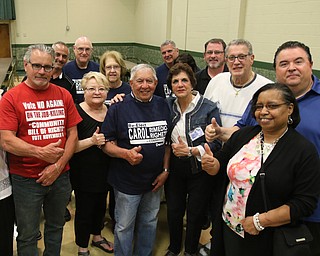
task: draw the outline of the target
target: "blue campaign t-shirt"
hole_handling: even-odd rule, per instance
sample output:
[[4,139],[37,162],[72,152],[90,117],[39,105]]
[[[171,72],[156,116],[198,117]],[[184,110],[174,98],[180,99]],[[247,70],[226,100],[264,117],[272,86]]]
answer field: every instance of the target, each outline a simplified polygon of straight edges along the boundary
[[154,94],[161,97],[165,98],[170,96],[171,94],[171,88],[168,87],[167,82],[167,78],[169,73],[169,69],[165,63],[163,63],[163,64],[156,68],[156,73],[158,81],[158,83],[155,91]]
[[84,75],[89,72],[92,71],[99,72],[99,64],[95,62],[91,61],[89,61],[89,62],[86,69],[80,69],[77,64],[75,60],[68,62],[63,68],[63,72],[73,81],[76,87],[76,103],[80,103],[83,102],[84,98],[84,93],[81,87],[81,81]]
[[121,86],[117,88],[110,88],[110,90],[108,92],[107,97],[105,103],[108,107],[111,105],[110,101],[115,95],[123,93],[126,95],[130,93],[131,92],[131,88],[129,84],[126,82],[122,82]]
[[125,160],[121,158],[111,158],[109,173],[109,183],[118,190],[127,194],[140,194],[148,192],[153,189],[152,183],[158,175],[162,172],[163,166],[163,161],[165,150],[165,142],[168,141],[167,134],[170,124],[170,111],[165,99],[154,95],[150,102],[141,102],[134,98],[132,93],[125,96],[124,101],[111,105],[102,126],[102,130],[107,140],[112,141],[116,140],[119,147],[129,149],[139,146],[143,149],[139,152],[143,155],[143,159],[140,164],[132,166]]

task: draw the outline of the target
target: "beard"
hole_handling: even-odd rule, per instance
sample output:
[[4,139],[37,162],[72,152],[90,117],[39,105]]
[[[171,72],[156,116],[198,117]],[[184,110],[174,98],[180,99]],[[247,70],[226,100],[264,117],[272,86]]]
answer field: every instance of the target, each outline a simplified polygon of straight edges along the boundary
[[221,62],[213,62],[215,63],[209,62],[208,65],[210,68],[215,69],[219,68],[225,63]]

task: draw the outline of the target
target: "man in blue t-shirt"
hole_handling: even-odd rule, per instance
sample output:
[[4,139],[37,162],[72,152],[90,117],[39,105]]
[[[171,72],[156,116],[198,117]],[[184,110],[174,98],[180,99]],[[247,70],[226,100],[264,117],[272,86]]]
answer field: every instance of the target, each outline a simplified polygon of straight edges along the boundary
[[156,68],[156,72],[158,83],[155,90],[154,94],[165,98],[171,95],[171,90],[167,85],[167,79],[169,71],[169,70],[174,64],[175,60],[178,56],[179,54],[179,50],[176,46],[175,42],[171,40],[166,40],[165,42],[161,44],[160,49],[161,53],[164,63],[159,66]]
[[[276,78],[277,82],[287,85],[292,91],[297,99],[301,120],[295,129],[315,145],[320,156],[320,120],[319,116],[320,102],[320,81],[312,72],[313,61],[309,47],[300,42],[294,41],[289,41],[282,44],[276,51],[273,64],[276,72]],[[227,141],[233,133],[240,128],[245,126],[257,124],[251,112],[251,105],[250,102],[242,117],[235,126],[228,128],[218,126],[214,119],[211,125],[207,126],[205,133],[207,141],[211,141],[218,137],[224,141]],[[318,201],[318,205],[313,214],[304,220],[311,232],[313,237],[311,246],[312,256],[320,255],[320,201]]]
[[157,223],[157,216],[160,206],[160,190],[168,176],[170,149],[168,142],[167,133],[170,126],[170,111],[166,100],[153,94],[157,84],[157,79],[155,71],[150,65],[140,64],[131,69],[130,85],[132,92],[124,97],[123,101],[111,105],[102,126],[102,131],[105,135],[106,141],[104,152],[111,156],[108,181],[114,189],[116,203],[115,210],[116,223],[114,232],[115,236],[114,251],[116,255],[152,255]]
[[90,60],[93,51],[93,47],[91,42],[88,37],[82,36],[77,39],[73,47],[75,58],[75,60],[68,62],[63,68],[63,72],[75,83],[76,89],[76,103],[80,103],[84,100],[83,95],[83,91],[81,87],[81,82],[83,75],[91,71],[99,72],[99,64],[95,62]]

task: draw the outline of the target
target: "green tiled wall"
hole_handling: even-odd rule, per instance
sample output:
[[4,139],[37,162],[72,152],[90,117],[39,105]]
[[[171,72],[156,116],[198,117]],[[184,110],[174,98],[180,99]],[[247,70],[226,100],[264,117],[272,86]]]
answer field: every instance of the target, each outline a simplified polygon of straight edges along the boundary
[[[94,45],[93,60],[99,62],[100,57],[105,51],[110,50],[114,50],[119,51],[123,55],[124,59],[136,63],[146,63],[150,64],[155,67],[162,63],[162,59],[160,53],[159,47],[141,44],[133,43],[98,43]],[[275,73],[273,69],[272,64],[263,62],[255,61],[253,66],[253,70],[257,73],[266,77],[275,82]],[[17,60],[17,71],[23,71],[23,57],[28,46],[29,45],[19,45],[15,44],[17,45],[12,45],[13,55]],[[189,53],[195,58],[197,64],[201,69],[205,67],[205,63],[203,59],[203,54],[199,52],[195,52],[187,51]],[[68,44],[70,52],[70,59],[74,59],[74,56],[72,48],[72,44]],[[320,71],[314,70],[314,75],[320,76]]]

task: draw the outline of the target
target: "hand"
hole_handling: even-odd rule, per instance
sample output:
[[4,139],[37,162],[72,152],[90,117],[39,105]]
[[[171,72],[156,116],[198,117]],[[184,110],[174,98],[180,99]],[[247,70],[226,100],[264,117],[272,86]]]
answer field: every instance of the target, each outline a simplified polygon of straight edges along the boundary
[[104,134],[100,133],[99,134],[100,129],[98,126],[96,130],[93,134],[91,138],[92,141],[95,146],[96,144],[99,148],[105,144],[105,138]]
[[167,179],[168,178],[169,172],[164,172],[164,171],[160,174],[159,174],[152,184],[155,187],[152,190],[152,192],[156,192],[158,189],[162,187]]
[[37,175],[41,177],[35,181],[38,183],[41,183],[42,186],[48,186],[52,185],[53,182],[58,178],[60,174],[60,170],[59,169],[58,164],[50,164],[52,165],[48,165],[43,171]]
[[208,125],[205,130],[205,135],[206,141],[211,142],[220,137],[222,133],[221,127],[217,123],[215,118],[212,118],[211,122],[212,123]]
[[56,163],[64,153],[64,149],[60,147],[60,146],[62,142],[60,138],[57,142],[48,144],[47,146],[43,147],[40,148],[39,153],[39,159],[40,159],[49,163]]
[[183,142],[180,136],[178,136],[178,143],[172,143],[171,145],[173,154],[177,157],[181,157],[188,156],[189,152],[189,149],[187,144]]
[[206,142],[204,145],[205,153],[202,157],[201,159],[202,169],[211,175],[215,175],[218,171],[220,167],[220,165],[217,159],[214,157],[212,152],[208,144]]
[[119,94],[117,94],[111,99],[110,103],[111,105],[115,103],[123,101],[123,99],[125,96],[125,94],[123,93]]
[[253,223],[253,216],[249,216],[249,217],[244,218],[246,219],[241,220],[241,223],[243,227],[245,232],[249,233],[251,235],[258,235],[259,233],[259,232],[255,227]]
[[141,146],[137,146],[139,147],[135,147],[129,150],[127,150],[127,154],[125,159],[132,165],[137,165],[142,162],[143,156],[140,152],[142,148]]

